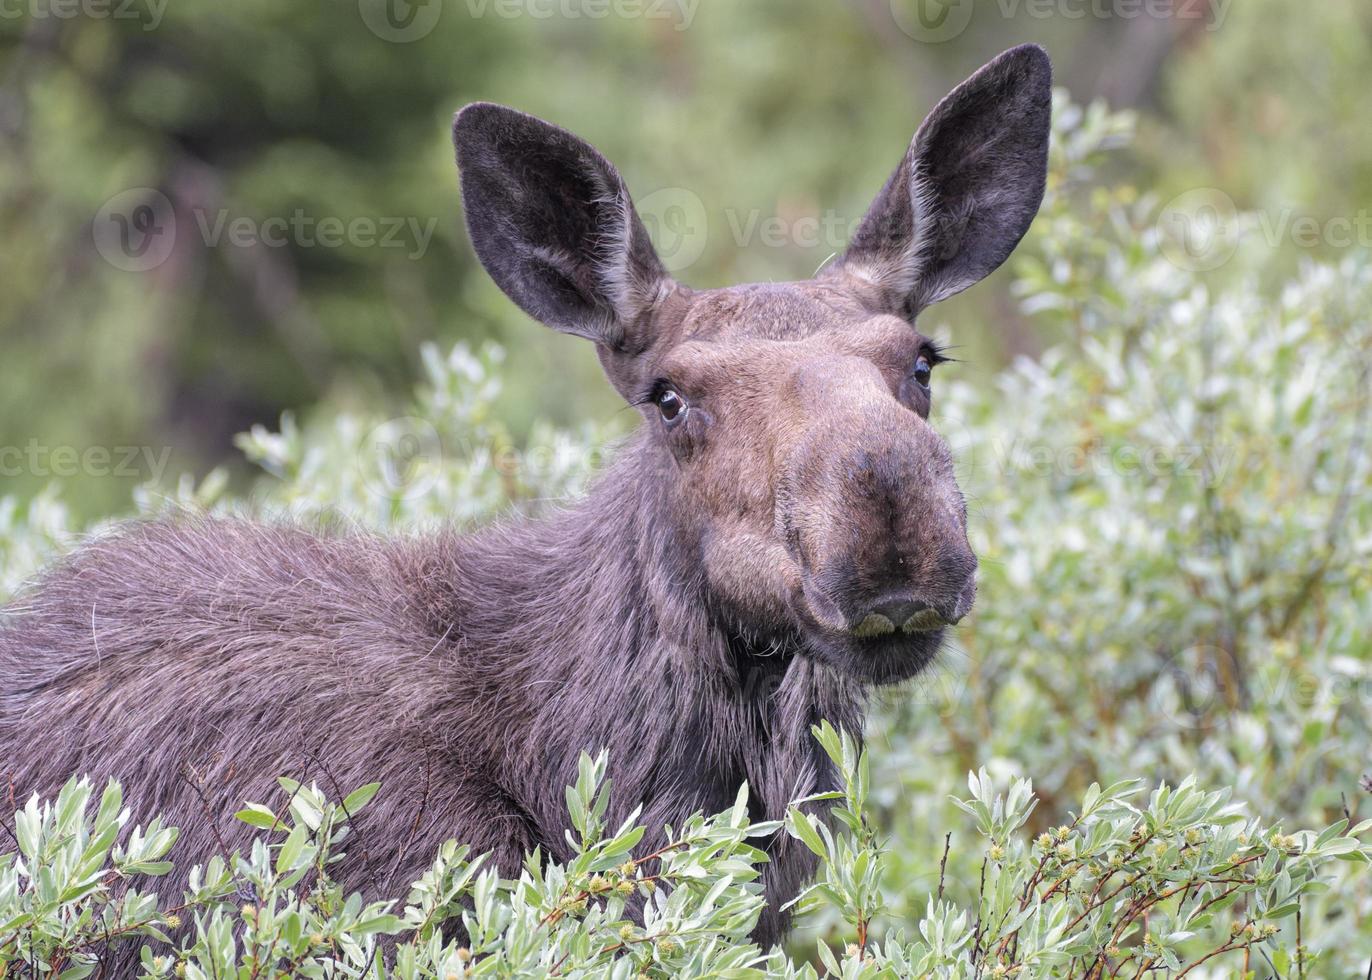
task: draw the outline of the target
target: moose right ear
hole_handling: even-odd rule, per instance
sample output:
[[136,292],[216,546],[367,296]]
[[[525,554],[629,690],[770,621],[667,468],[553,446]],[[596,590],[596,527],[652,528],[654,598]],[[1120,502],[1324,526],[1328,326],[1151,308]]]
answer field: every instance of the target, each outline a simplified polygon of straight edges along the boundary
[[674,285],[661,264],[617,170],[589,144],[570,133],[527,114],[490,103],[472,103],[457,114],[453,132],[468,231],[477,255],[494,282],[526,313],[557,330],[591,339],[611,351],[636,354],[652,342],[646,331],[649,313]]
[[912,319],[924,308],[973,285],[1001,265],[1028,230],[1044,195],[1051,125],[1051,64],[1042,47],[1026,45],[1004,52],[955,89],[929,115],[916,134],[908,152],[859,225],[846,253],[836,267],[876,287],[889,311]]

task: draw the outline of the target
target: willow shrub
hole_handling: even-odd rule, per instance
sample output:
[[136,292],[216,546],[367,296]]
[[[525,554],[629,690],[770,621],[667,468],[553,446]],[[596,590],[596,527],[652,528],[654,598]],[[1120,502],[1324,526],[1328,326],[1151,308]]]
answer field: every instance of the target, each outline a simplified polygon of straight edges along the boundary
[[[127,886],[129,876],[166,874],[177,831],[158,822],[129,831],[118,783],[108,783],[97,801],[90,781],[73,778],[54,801],[31,800],[14,818],[17,851],[0,857],[0,976],[96,974],[114,944],[139,943],[145,977],[256,977],[722,977],[1095,976],[1166,968],[1180,975],[1220,956],[1262,957],[1276,971],[1305,973],[1306,948],[1284,942],[1281,924],[1321,889],[1334,860],[1372,864],[1372,849],[1357,839],[1372,823],[1287,834],[1242,815],[1223,791],[1204,792],[1191,780],[1140,799],[1139,781],[1092,787],[1069,822],[1034,839],[1023,829],[1037,802],[1026,779],[999,793],[984,770],[969,777],[970,796],[955,802],[969,817],[985,855],[980,893],[970,906],[933,896],[913,928],[874,939],[868,929],[883,913],[884,846],[866,807],[869,766],[853,740],[821,725],[815,734],[843,774],[844,791],[833,795],[833,829],[796,804],[782,824],[750,822],[746,786],[731,809],[711,817],[694,814],[652,855],[635,851],[645,831],[632,817],[616,828],[603,823],[610,791],[605,757],[582,756],[577,782],[567,790],[572,860],[558,865],[531,854],[518,878],[506,879],[455,841],[444,846],[402,904],[344,893],[328,873],[379,784],[362,786],[340,801],[284,777],[277,807],[251,803],[236,816],[261,830],[249,853],[218,857],[192,871],[187,892],[175,904]],[[780,831],[797,836],[821,858],[821,874],[796,905],[825,907],[853,924],[857,938],[839,950],[820,942],[815,963],[802,963],[748,941],[763,904],[758,883],[765,838]]]

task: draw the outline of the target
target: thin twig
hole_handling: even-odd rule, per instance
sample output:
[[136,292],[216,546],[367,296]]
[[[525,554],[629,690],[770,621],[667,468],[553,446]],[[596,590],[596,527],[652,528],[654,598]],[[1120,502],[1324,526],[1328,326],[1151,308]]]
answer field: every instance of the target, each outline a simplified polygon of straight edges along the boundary
[[[307,758],[316,765],[328,781],[332,790],[339,802],[339,806],[350,825],[353,818],[346,805],[346,796],[330,768],[318,751],[312,753],[307,747],[306,752]],[[373,860],[370,855],[361,834],[355,832],[357,827],[353,826],[369,880],[374,888],[381,889],[376,877]]]
[[[7,807],[7,813],[14,813],[18,810],[15,804],[15,786],[13,774],[8,774]],[[14,831],[10,830],[8,823],[4,821],[0,821],[0,829],[3,829],[14,845],[17,852],[21,851],[17,837]]]
[[420,801],[415,817],[405,842],[397,851],[395,860],[385,880],[388,886],[399,872],[401,863],[416,839],[428,804],[430,788],[430,754],[428,741],[426,736],[423,745],[423,781]]
[[1298,898],[1296,914],[1296,941],[1297,945],[1296,950],[1297,972],[1299,980],[1304,980],[1305,975],[1304,968],[1304,951],[1302,927],[1302,913],[1299,899]]
[[232,862],[231,854],[221,834],[215,812],[211,807],[200,783],[201,776],[189,762],[184,762],[180,774],[194,792],[202,807],[207,822],[213,834],[219,849],[226,862]]
[[946,865],[948,860],[951,842],[951,832],[948,832],[945,837],[945,845],[940,863],[938,889],[937,890],[937,901],[942,901],[944,893]]
[[1177,980],[1187,975],[1197,968],[1205,962],[1217,956],[1242,949],[1246,949],[1252,943],[1234,944],[1230,943],[1225,945],[1202,957],[1191,964],[1177,974]]

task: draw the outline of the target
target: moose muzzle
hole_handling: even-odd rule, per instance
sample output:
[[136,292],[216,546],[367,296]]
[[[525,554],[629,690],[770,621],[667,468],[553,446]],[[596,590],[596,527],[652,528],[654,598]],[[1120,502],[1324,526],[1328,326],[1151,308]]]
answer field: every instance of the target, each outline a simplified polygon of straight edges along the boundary
[[789,457],[778,498],[779,516],[791,552],[800,565],[803,602],[814,622],[825,630],[859,639],[935,631],[958,622],[969,612],[975,596],[976,559],[967,540],[965,503],[956,482],[949,448],[925,420],[892,397],[883,385],[880,390],[858,394],[849,386],[842,407],[834,405],[811,420]]

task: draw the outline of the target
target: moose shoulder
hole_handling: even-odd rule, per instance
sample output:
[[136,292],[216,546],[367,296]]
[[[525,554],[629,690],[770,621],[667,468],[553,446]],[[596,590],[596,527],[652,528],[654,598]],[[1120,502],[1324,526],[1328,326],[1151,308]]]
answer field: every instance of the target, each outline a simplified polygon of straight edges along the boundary
[[[359,830],[366,843],[340,868],[344,884],[400,890],[426,867],[438,843],[452,836],[490,852],[509,873],[532,847],[565,857],[563,792],[581,751],[609,748],[619,816],[638,805],[649,828],[727,806],[746,779],[761,818],[777,818],[788,800],[827,787],[832,776],[808,731],[822,717],[858,731],[868,689],[914,676],[936,656],[943,632],[971,609],[976,567],[948,448],[928,422],[938,349],[913,326],[920,310],[977,282],[1002,263],[1026,231],[1042,199],[1049,136],[1050,66],[1041,49],[1025,46],[1000,55],[933,110],[841,257],[813,281],[694,291],[669,279],[617,173],[595,149],[566,131],[504,107],[477,103],[459,113],[453,129],[470,237],[485,269],[517,305],[548,326],[592,340],[613,386],[643,414],[643,424],[587,498],[552,517],[477,532],[410,539],[319,535],[297,528],[194,518],[131,524],[87,544],[36,582],[0,619],[0,768],[21,795],[53,792],[72,772],[119,778],[141,817],[161,812],[184,833],[173,854],[181,869],[247,837],[230,816],[243,799],[267,799],[274,776],[288,772],[348,786],[379,779],[384,787]],[[807,851],[778,836],[764,878],[770,905],[756,936],[768,944],[786,927],[780,908],[813,869]]]

